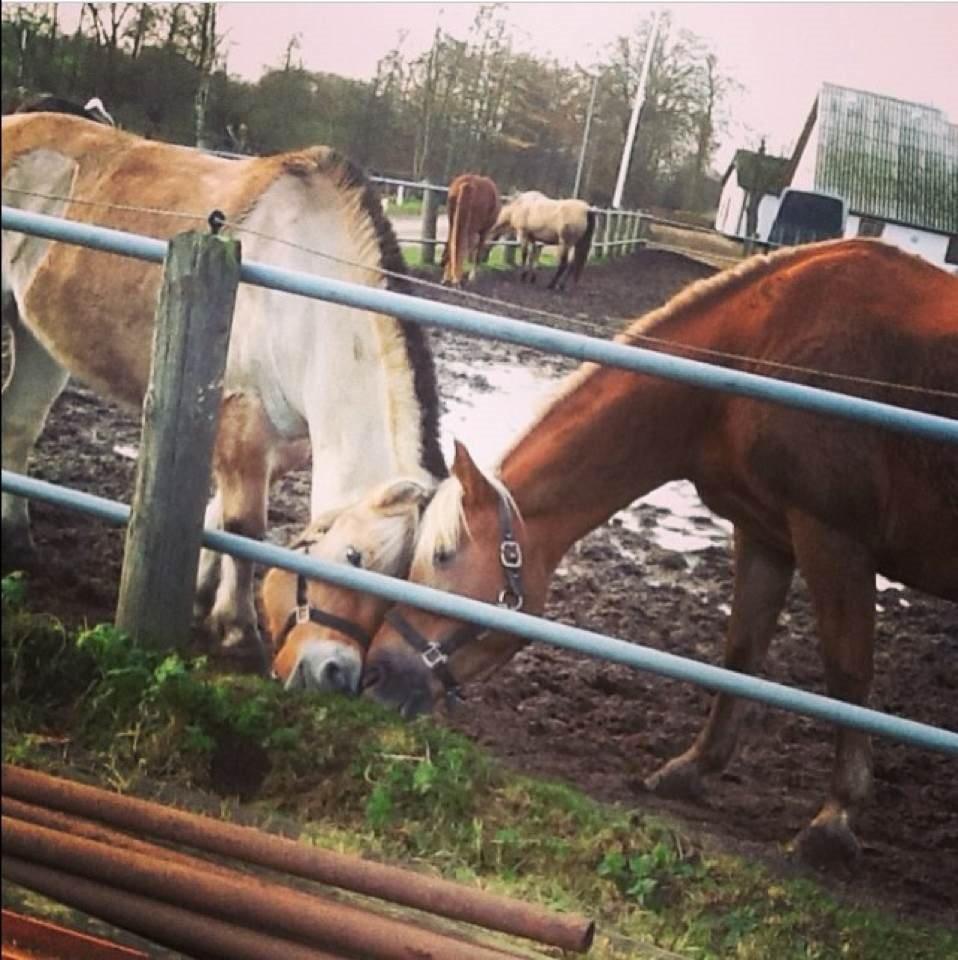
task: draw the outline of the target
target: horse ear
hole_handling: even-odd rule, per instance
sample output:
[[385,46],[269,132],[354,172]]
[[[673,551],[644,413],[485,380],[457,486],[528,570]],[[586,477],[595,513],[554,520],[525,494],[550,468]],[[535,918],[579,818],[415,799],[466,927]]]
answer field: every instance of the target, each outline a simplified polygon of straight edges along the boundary
[[376,500],[375,507],[386,515],[392,515],[406,511],[411,507],[422,508],[426,503],[431,495],[432,491],[424,485],[412,479],[401,479],[387,485]]
[[474,462],[465,445],[456,440],[454,444],[454,458],[452,466],[452,474],[458,478],[463,488],[463,506],[477,505],[496,496],[495,489]]

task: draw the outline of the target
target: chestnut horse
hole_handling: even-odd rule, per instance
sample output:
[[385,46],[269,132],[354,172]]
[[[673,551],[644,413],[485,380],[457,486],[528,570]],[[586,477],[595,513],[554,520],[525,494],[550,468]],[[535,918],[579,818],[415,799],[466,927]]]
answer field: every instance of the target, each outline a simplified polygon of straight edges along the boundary
[[[419,328],[380,314],[241,284],[237,294],[213,467],[216,491],[207,511],[206,525],[262,539],[266,529],[269,486],[283,472],[312,460],[311,516],[317,517],[392,477],[408,476],[428,486],[447,473],[438,440],[438,400],[429,343]],[[204,220],[217,207],[240,234],[246,259],[372,286],[407,290],[405,281],[385,277],[381,271],[404,272],[402,255],[374,192],[356,167],[327,147],[315,147],[272,157],[228,160],[183,147],[146,140],[91,121],[56,113],[32,113],[3,117],[2,170],[4,204],[165,239]],[[51,406],[71,375],[133,410],[140,407],[149,375],[154,310],[162,274],[157,265],[4,231],[2,261],[3,315],[13,334],[14,363],[3,393],[3,468],[23,473]],[[251,563],[204,550],[199,569],[197,613],[228,650],[260,657]],[[26,501],[3,494],[3,564],[20,567],[33,552]]]
[[495,183],[489,178],[474,174],[461,174],[452,181],[448,189],[447,210],[449,224],[447,245],[442,258],[443,274],[442,282],[460,286],[463,282],[463,271],[466,260],[472,258],[472,265],[468,279],[473,280],[482,257],[484,245],[489,232],[495,224],[499,213],[500,202],[499,193]]
[[[502,458],[497,480],[482,474],[459,445],[450,478],[440,485],[424,516],[411,571],[413,581],[484,600],[541,612],[551,575],[571,544],[637,498],[672,479],[691,479],[706,505],[735,524],[735,589],[724,658],[727,668],[754,673],[763,661],[796,566],[812,593],[829,695],[864,705],[872,681],[877,573],[958,602],[958,447],[588,362],[568,378],[556,398]],[[958,280],[923,260],[876,241],[848,240],[785,249],[697,283],[625,330],[618,340],[636,344],[644,335],[737,355],[744,369],[764,373],[763,361],[857,377],[854,393],[958,417]],[[403,605],[390,611],[368,654],[363,681],[367,695],[410,714],[430,709],[445,689],[496,669],[521,647],[520,638],[479,630]],[[830,792],[820,812],[799,837],[799,851],[810,859],[855,857],[858,847],[850,821],[871,790],[869,738],[859,731],[840,727]],[[703,776],[722,770],[732,756],[743,717],[744,703],[721,692],[695,745],[648,778],[650,789],[693,796],[703,791]],[[920,388],[905,395],[894,384]]]
[[584,201],[573,199],[554,200],[538,191],[527,191],[518,195],[504,204],[489,239],[495,240],[510,230],[514,231],[520,244],[521,264],[520,279],[535,283],[535,271],[542,245],[559,245],[559,266],[547,288],[562,290],[571,271],[573,286],[577,284],[588,256],[595,227],[595,214]]

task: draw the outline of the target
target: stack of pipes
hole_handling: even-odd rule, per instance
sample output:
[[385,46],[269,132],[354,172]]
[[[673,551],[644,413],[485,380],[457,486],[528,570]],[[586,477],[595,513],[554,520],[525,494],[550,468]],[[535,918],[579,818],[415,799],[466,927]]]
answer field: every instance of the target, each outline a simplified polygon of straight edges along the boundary
[[[582,917],[562,914],[436,878],[302,844],[286,838],[4,764],[2,794],[3,878],[187,955],[236,960],[332,960],[339,957],[372,960],[506,960],[520,955],[468,939],[253,875],[196,854],[206,854],[234,860],[571,951],[587,952],[594,935],[594,923]],[[162,843],[191,848],[198,853],[187,853]]]

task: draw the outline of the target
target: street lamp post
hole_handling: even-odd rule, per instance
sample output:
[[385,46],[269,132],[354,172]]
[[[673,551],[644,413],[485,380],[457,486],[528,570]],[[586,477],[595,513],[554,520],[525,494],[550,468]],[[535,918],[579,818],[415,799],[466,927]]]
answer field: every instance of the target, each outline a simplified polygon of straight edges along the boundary
[[585,123],[572,196],[577,199],[579,192],[584,165],[597,91],[598,79],[598,74],[594,74],[593,78],[591,94],[586,116]]
[[657,36],[659,24],[659,15],[654,13],[649,37],[632,112],[626,140],[621,158],[617,182],[612,202],[612,208],[620,209],[623,191],[637,129],[640,110],[645,98],[645,94],[652,53]]

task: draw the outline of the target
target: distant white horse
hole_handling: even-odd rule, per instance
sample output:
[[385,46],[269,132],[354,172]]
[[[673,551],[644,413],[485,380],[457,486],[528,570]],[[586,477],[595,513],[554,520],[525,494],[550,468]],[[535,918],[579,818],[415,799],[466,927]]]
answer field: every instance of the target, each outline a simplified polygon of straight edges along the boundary
[[[311,517],[351,502],[369,488],[402,475],[430,487],[446,472],[438,441],[438,403],[432,357],[421,329],[384,315],[241,284],[237,296],[214,459],[215,490],[205,524],[262,539],[266,530],[268,489],[274,478],[312,457]],[[316,147],[272,157],[227,160],[182,147],[148,141],[90,121],[58,113],[26,113],[2,118],[2,165],[4,204],[166,239],[218,208],[241,226],[244,258],[371,286],[398,286],[379,271],[404,272],[402,256],[375,194],[355,167],[329,148]],[[4,231],[2,257],[3,310],[13,334],[14,364],[3,390],[3,468],[23,473],[51,406],[72,374],[104,395],[138,409],[149,375],[154,310],[161,277],[159,266]],[[224,645],[239,652],[259,648],[251,563],[204,551],[200,567],[197,612]],[[3,563],[20,565],[33,551],[26,501],[3,494]]]
[[574,250],[574,262],[572,266],[573,285],[577,284],[588,256],[595,227],[595,214],[584,201],[573,199],[555,200],[538,191],[528,191],[519,194],[502,206],[498,219],[489,236],[492,241],[510,230],[515,231],[521,249],[521,266],[520,279],[535,282],[535,270],[542,245],[559,245],[559,266],[548,287],[563,290],[568,276],[570,256]]

